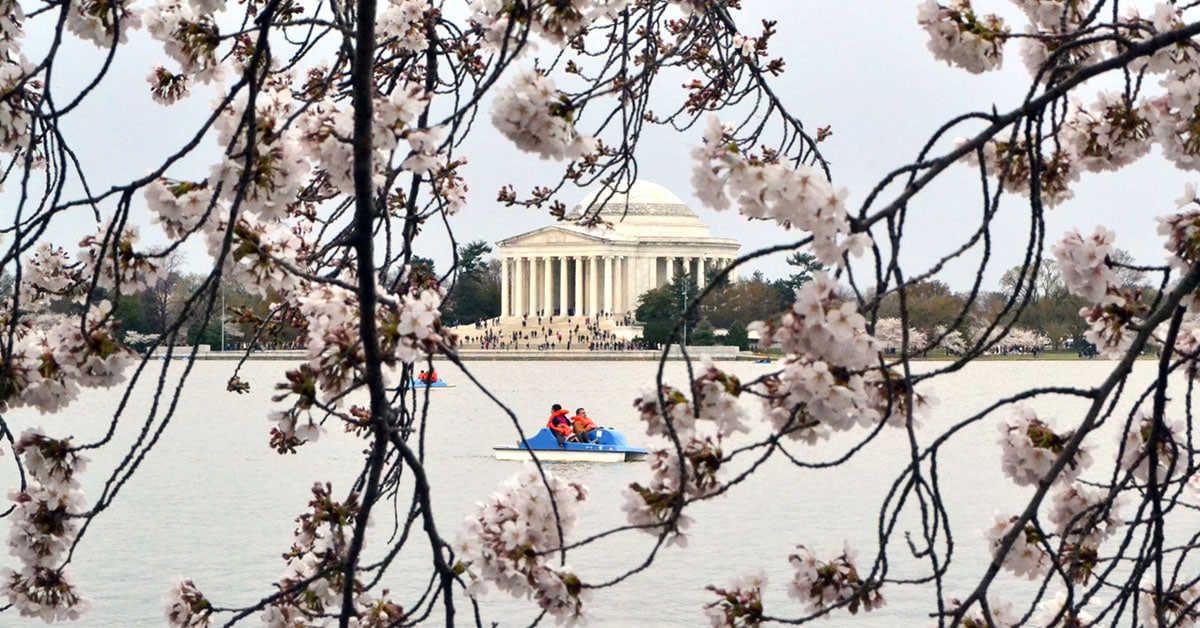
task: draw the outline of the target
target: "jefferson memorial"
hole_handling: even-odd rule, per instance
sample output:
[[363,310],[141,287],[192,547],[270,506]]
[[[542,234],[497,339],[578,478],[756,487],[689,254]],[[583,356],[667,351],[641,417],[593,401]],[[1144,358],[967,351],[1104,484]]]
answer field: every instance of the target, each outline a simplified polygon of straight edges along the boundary
[[564,222],[495,242],[501,262],[501,322],[539,314],[583,316],[618,315],[635,311],[641,294],[671,282],[676,273],[685,272],[695,277],[701,286],[710,271],[730,265],[741,247],[735,239],[710,237],[710,229],[674,194],[660,185],[646,181],[635,181],[626,193],[613,194],[599,209],[600,225],[588,228],[569,223],[582,215],[604,189],[593,191],[578,204]]

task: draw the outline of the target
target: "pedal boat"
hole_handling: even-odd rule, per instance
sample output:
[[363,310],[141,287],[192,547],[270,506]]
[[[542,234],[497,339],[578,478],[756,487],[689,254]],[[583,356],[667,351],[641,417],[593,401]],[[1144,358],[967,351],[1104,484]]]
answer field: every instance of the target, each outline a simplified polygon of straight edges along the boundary
[[531,451],[540,461],[567,462],[628,462],[644,460],[649,453],[644,449],[631,446],[623,434],[610,428],[596,428],[595,442],[589,443],[565,442],[563,448],[559,446],[552,432],[544,426],[535,435],[513,447],[497,447],[493,449],[496,459],[522,461],[531,459]]
[[453,388],[454,386],[446,383],[445,381],[440,379],[433,382],[428,382],[420,380],[417,378],[410,378],[410,386],[415,389],[438,389]]

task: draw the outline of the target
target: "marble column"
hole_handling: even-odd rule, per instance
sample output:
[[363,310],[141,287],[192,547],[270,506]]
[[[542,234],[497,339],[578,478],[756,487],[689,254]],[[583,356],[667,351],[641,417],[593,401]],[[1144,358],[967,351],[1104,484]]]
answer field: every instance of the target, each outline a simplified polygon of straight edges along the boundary
[[574,302],[574,315],[582,315],[584,304],[584,261],[582,256],[575,256]]
[[536,257],[529,257],[529,275],[528,288],[529,290],[528,313],[531,317],[536,316],[538,308],[538,266]]
[[613,304],[613,256],[607,254],[604,258],[604,274],[603,278],[604,284],[604,298],[602,311],[611,313]]
[[626,297],[625,302],[625,312],[631,312],[636,309],[639,295],[637,289],[637,270],[638,262],[637,258],[631,256],[625,258],[625,293]]
[[675,257],[665,257],[665,283],[669,284],[674,281],[675,273]]
[[622,310],[624,300],[623,295],[623,289],[624,283],[623,278],[624,260],[624,256],[614,256],[613,267],[613,302],[611,311],[615,314]]
[[543,314],[546,316],[552,315],[554,309],[553,300],[553,289],[554,285],[553,278],[553,257],[547,256],[544,260],[543,305],[542,303]]
[[524,278],[523,257],[513,257],[514,269],[514,284],[513,282],[514,294],[512,312],[513,316],[520,317],[524,314],[523,289],[525,280]]
[[568,256],[560,256],[559,287],[559,294],[558,313],[565,316],[568,308],[568,279],[569,275],[568,268]]
[[589,316],[594,317],[598,310],[596,306],[598,299],[598,265],[599,258],[593,255],[589,257],[588,264],[588,295],[585,313]]
[[502,273],[501,284],[501,304],[500,316],[503,318],[508,316],[511,309],[509,303],[510,292],[509,287],[509,261],[506,257],[501,257],[501,269]]
[[697,269],[697,285],[699,289],[703,290],[706,283],[706,260],[702,257],[697,257],[696,261]]

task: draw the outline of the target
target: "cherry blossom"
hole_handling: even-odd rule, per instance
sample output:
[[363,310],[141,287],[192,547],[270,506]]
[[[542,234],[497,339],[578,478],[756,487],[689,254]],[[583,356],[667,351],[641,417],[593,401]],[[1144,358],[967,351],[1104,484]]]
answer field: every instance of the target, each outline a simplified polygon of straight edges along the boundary
[[1097,102],[1089,109],[1084,109],[1078,101],[1071,101],[1061,140],[1070,147],[1080,169],[1092,172],[1112,171],[1121,169],[1150,152],[1152,127],[1146,111],[1132,103],[1122,94],[1103,91],[1097,95]]
[[[973,605],[963,616],[961,625],[971,627],[981,627],[985,626],[999,628],[1009,628],[1019,625],[1018,618],[1013,612],[1011,603],[1006,600],[989,598],[987,613],[978,605]],[[948,613],[957,613],[961,611],[961,602],[957,599],[953,600]]]
[[1073,628],[1093,625],[1095,619],[1091,614],[1068,605],[1069,599],[1066,592],[1060,590],[1051,598],[1045,599],[1038,607],[1035,619],[1037,625],[1048,626],[1056,625]]
[[131,225],[119,230],[115,224],[100,226],[95,235],[86,236],[80,243],[79,259],[82,263],[81,274],[86,277],[96,276],[96,285],[101,288],[116,289],[120,283],[121,291],[136,292],[158,284],[166,275],[166,269],[155,256],[136,250],[140,239],[139,230]]
[[594,150],[594,142],[590,137],[578,134],[574,127],[574,110],[568,98],[557,90],[553,81],[545,75],[535,70],[523,70],[516,75],[510,85],[496,97],[492,110],[492,121],[498,130],[522,150],[537,154],[544,159],[575,159]]
[[868,612],[882,607],[887,603],[879,591],[879,585],[863,579],[859,574],[856,564],[857,552],[846,545],[840,555],[826,561],[819,560],[813,551],[803,546],[798,546],[797,553],[790,556],[789,560],[796,572],[788,587],[789,596],[805,605],[807,612],[814,613],[836,606],[846,606],[851,613],[857,613],[860,607]]
[[1041,545],[1043,538],[1034,524],[1026,524],[1022,531],[1018,532],[1012,546],[1004,556],[997,556],[1003,538],[1011,531],[1013,523],[1017,521],[1017,517],[1007,517],[997,514],[993,525],[982,533],[990,548],[993,557],[1001,561],[1002,567],[1016,575],[1032,580],[1042,576],[1050,562],[1047,553]]
[[209,625],[212,608],[211,604],[195,586],[191,580],[185,579],[178,579],[164,598],[166,607],[165,614],[169,626],[183,628],[201,627]]
[[15,504],[8,538],[9,552],[21,561],[23,567],[18,571],[7,568],[0,570],[0,591],[22,616],[38,617],[47,622],[78,619],[89,609],[90,603],[76,588],[68,571],[62,565],[79,531],[78,518],[86,509],[75,473],[85,470],[87,461],[72,448],[70,441],[48,438],[37,429],[24,432],[14,446],[14,452],[23,458],[30,483],[24,491],[11,491],[8,498]]
[[979,17],[972,8],[970,0],[952,0],[945,6],[934,0],[926,0],[919,5],[917,21],[926,31],[930,38],[927,47],[934,57],[976,74],[1000,68],[1003,60],[1003,46],[1009,35],[1009,30],[1002,19],[994,15]]
[[[1166,483],[1184,472],[1183,463],[1180,459],[1180,440],[1181,428],[1166,421],[1157,423],[1144,412],[1139,411],[1132,421],[1131,428],[1121,435],[1121,456],[1118,463],[1122,469],[1131,473],[1133,477],[1142,482],[1149,482],[1152,468],[1158,483]],[[1156,464],[1152,463],[1151,456],[1152,451],[1156,459]]]
[[1113,253],[1112,243],[1115,237],[1113,232],[1099,226],[1086,240],[1078,231],[1069,232],[1061,241],[1052,248],[1064,282],[1070,292],[1093,303],[1099,303],[1105,299],[1110,287],[1120,284],[1115,273],[1108,263],[1109,256]]
[[1061,538],[1070,543],[1097,546],[1115,533],[1123,525],[1119,515],[1120,501],[1112,502],[1101,492],[1087,488],[1079,483],[1074,483],[1053,494],[1051,510],[1048,517],[1049,521],[1055,525],[1055,531]]
[[[998,441],[1003,452],[1002,469],[1018,486],[1029,486],[1046,479],[1051,468],[1063,453],[1063,448],[1074,434],[1070,432],[1057,434],[1028,406],[1021,405],[1016,407],[1016,413],[998,426],[1001,436]],[[1080,471],[1090,465],[1092,459],[1085,449],[1079,448],[1053,481],[1068,483],[1075,479]]]
[[834,188],[823,173],[813,167],[781,163],[771,156],[744,155],[730,137],[730,129],[714,117],[710,117],[705,128],[703,146],[693,150],[692,184],[698,198],[712,209],[722,210],[730,207],[729,196],[736,201],[739,213],[749,218],[759,220],[773,220],[781,226],[811,233],[813,238],[812,251],[825,264],[840,268],[845,254],[858,255],[865,249],[868,238],[865,234],[851,234],[849,217],[845,208],[846,190]]
[[768,581],[764,573],[759,571],[733,579],[726,588],[719,588],[711,585],[705,588],[718,596],[718,600],[705,605],[704,612],[714,628],[738,626],[756,626],[762,621],[763,611],[762,592]]
[[72,3],[67,14],[66,26],[73,34],[101,48],[109,48],[118,43],[126,43],[129,30],[141,27],[139,10],[125,2],[103,2],[99,0],[86,0],[82,2]]
[[573,530],[578,518],[578,504],[587,498],[587,489],[581,485],[564,480],[548,472],[541,473],[531,461],[516,475],[509,479],[468,517],[457,542],[458,560],[453,569],[469,579],[468,595],[475,597],[485,594],[489,584],[514,596],[532,599],[561,623],[585,622],[584,606],[591,594],[568,566],[549,564],[565,542],[565,537]]
[[623,492],[625,502],[622,507],[630,524],[641,527],[646,533],[665,536],[668,545],[687,546],[686,532],[692,519],[681,512],[688,501],[704,498],[715,493],[721,484],[718,475],[722,461],[722,452],[719,441],[714,441],[711,437],[699,438],[694,436],[683,443],[682,454],[666,449],[649,451],[648,460],[653,479],[646,485],[634,482]]
[[[1162,626],[1192,626],[1200,622],[1200,612],[1197,608],[1197,603],[1200,599],[1200,585],[1193,584],[1189,586],[1175,585],[1161,594],[1156,594],[1144,589],[1139,596],[1138,611],[1138,621],[1148,628],[1158,628]],[[1160,616],[1166,623],[1159,623]]]

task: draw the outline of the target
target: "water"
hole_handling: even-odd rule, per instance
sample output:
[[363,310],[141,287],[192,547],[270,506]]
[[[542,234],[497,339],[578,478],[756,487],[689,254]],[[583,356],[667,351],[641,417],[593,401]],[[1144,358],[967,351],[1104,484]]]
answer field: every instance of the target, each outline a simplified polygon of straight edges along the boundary
[[[268,446],[270,397],[288,362],[248,362],[240,376],[253,386],[246,396],[224,392],[233,362],[197,362],[174,416],[154,449],[137,463],[137,471],[121,488],[113,507],[95,518],[70,569],[93,605],[86,626],[162,626],[162,599],[174,577],[189,577],[218,606],[237,607],[267,596],[285,567],[280,555],[289,548],[294,517],[305,511],[313,482],[330,481],[339,496],[361,467],[360,442],[334,429],[294,455],[277,455]],[[880,504],[907,457],[907,442],[900,431],[888,430],[838,470],[801,469],[778,457],[729,494],[695,507],[687,549],[664,548],[651,568],[595,595],[589,609],[593,625],[691,626],[705,624],[700,607],[714,598],[705,585],[725,586],[732,577],[761,567],[771,580],[765,599],[769,615],[799,617],[802,609],[786,596],[789,554],[802,543],[825,559],[839,553],[844,541],[858,547],[864,565],[873,558]],[[442,534],[452,540],[465,515],[521,464],[493,460],[490,447],[517,439],[511,419],[448,363],[437,370],[455,389],[433,391],[426,445],[433,504]],[[652,379],[658,364],[647,362],[480,362],[468,366],[517,415],[525,431],[540,428],[552,403],[587,408],[599,424],[623,430],[636,445],[645,440],[631,402]],[[965,596],[986,565],[986,552],[974,531],[990,524],[994,512],[1013,512],[1029,492],[1001,477],[994,419],[963,429],[940,459],[943,486],[956,536],[956,561],[948,580]],[[1000,395],[1051,384],[1096,385],[1113,363],[1024,361],[980,363],[933,385],[940,402],[927,428],[943,428],[969,416]],[[621,488],[649,477],[643,464],[556,464],[551,470],[591,487],[577,535],[588,535],[623,523]],[[35,424],[54,436],[72,435],[78,443],[101,438],[122,398],[109,391],[90,393],[67,411],[51,417],[23,411],[7,416],[16,431]],[[145,426],[155,382],[152,376],[135,389],[110,449],[95,453],[83,482],[91,503],[144,428],[152,435],[162,426],[157,418]],[[629,531],[571,553],[568,562],[586,582],[604,582],[640,564],[651,545],[649,535]],[[888,606],[875,614],[836,617],[822,625],[926,625],[932,606],[932,586],[885,589]],[[427,542],[420,536],[410,542],[413,557],[403,560],[386,582],[406,608],[426,583]],[[484,622],[525,626],[536,616],[534,605],[494,592],[482,599]],[[1084,405],[1077,400],[1058,396],[1035,403],[1040,413],[1065,425],[1077,419]],[[809,461],[833,460],[846,444],[830,443],[814,450],[791,444],[789,450]],[[776,367],[741,362],[720,364],[747,380]],[[375,521],[374,551],[383,548],[391,522],[386,514]],[[12,465],[0,460],[0,481],[10,488],[18,483]],[[1020,594],[1024,584],[1002,575],[995,590]],[[187,362],[155,363],[153,368],[169,367],[167,389]],[[682,384],[683,365],[668,364],[668,382]],[[469,606],[459,598],[459,625],[471,623]],[[1140,368],[1134,379],[1142,386],[1153,380],[1149,368]],[[898,557],[892,576],[916,568]],[[0,624],[33,624],[6,613]],[[1111,463],[1111,453],[1097,452],[1097,464]]]

